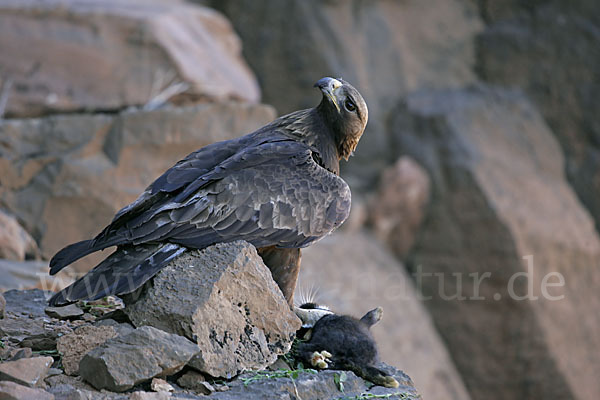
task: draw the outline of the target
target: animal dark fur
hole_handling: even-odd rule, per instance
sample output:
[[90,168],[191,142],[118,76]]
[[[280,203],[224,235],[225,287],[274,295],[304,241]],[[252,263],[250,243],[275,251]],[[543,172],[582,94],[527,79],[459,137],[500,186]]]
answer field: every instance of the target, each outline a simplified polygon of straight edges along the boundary
[[376,384],[389,387],[397,387],[398,382],[384,371],[376,367],[379,357],[375,341],[369,329],[374,324],[381,318],[382,310],[378,307],[366,314],[360,320],[350,316],[331,314],[323,316],[314,326],[309,340],[299,345],[298,350],[298,357],[306,364],[316,366],[315,357],[320,358],[322,353],[329,353],[330,357],[326,357],[327,368],[352,371],[357,375]]

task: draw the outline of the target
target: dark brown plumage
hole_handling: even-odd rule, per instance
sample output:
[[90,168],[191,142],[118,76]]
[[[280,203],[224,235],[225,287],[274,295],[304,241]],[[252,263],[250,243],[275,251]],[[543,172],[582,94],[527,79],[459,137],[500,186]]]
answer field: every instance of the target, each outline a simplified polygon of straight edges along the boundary
[[350,189],[339,176],[339,160],[348,158],[355,148],[365,128],[368,117],[367,107],[359,92],[346,82],[325,77],[315,84],[323,92],[323,99],[317,107],[288,114],[248,135],[232,140],[212,144],[192,153],[168,170],[148,187],[135,201],[118,212],[111,223],[95,238],[70,245],[57,253],[50,262],[50,273],[54,274],[81,257],[116,244],[117,250],[77,282],[53,296],[49,303],[57,305],[83,299],[97,299],[110,294],[127,294],[140,287],[171,260],[188,249],[201,249],[219,242],[246,240],[256,247],[290,303],[299,268],[300,249],[321,238],[335,229],[347,218],[350,208]]

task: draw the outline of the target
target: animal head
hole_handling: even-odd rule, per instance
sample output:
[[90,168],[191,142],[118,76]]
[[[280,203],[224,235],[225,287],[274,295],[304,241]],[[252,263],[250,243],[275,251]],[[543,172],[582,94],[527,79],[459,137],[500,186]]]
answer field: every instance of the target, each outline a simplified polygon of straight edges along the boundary
[[354,151],[365,129],[368,119],[368,109],[366,103],[360,93],[351,85],[347,82],[340,79],[325,77],[316,82],[314,86],[320,89],[323,94],[323,98],[318,108],[328,123],[332,126],[339,157],[347,160]]
[[323,317],[326,315],[333,314],[333,312],[326,306],[319,305],[313,302],[302,303],[300,306],[295,306],[294,309],[295,314],[301,319],[302,323],[302,328],[313,328],[316,323]]
[[[308,302],[294,307],[294,311],[301,320],[302,322],[302,328],[313,328],[316,323],[322,318],[327,315],[334,314],[327,306],[317,304],[313,302]],[[359,321],[364,324],[369,328],[381,320],[383,313],[383,307],[378,307],[366,313]]]

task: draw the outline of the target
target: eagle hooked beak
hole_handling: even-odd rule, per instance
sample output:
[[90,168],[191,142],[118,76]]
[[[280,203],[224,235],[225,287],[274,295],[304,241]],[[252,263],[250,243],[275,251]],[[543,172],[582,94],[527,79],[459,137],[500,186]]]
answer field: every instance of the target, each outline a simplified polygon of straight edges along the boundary
[[338,88],[342,86],[342,84],[339,80],[332,78],[328,77],[324,77],[315,83],[314,87],[318,87],[323,93],[326,96],[332,101],[338,112],[340,112],[340,107],[335,96],[334,95],[334,91]]

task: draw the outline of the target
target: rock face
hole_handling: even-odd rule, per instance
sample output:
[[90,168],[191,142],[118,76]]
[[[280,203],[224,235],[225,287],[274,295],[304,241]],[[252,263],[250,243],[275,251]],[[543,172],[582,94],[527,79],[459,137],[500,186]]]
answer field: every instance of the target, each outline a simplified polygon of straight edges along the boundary
[[436,323],[473,398],[500,399],[528,398],[593,399],[600,393],[600,383],[592,366],[600,364],[600,355],[587,350],[600,347],[600,317],[596,311],[600,306],[600,241],[591,218],[565,180],[563,155],[557,142],[540,116],[526,99],[518,92],[480,87],[454,91],[424,91],[410,96],[392,124],[397,136],[398,150],[410,155],[426,168],[432,180],[432,199],[427,216],[410,259],[410,265]]
[[600,126],[597,119],[600,105],[600,19],[596,2],[592,0],[582,0],[574,2],[548,1],[544,2],[480,2],[481,11],[490,25],[476,40],[478,57],[477,70],[482,79],[497,85],[517,86],[523,89],[539,108],[566,154],[566,173],[579,197],[595,218],[597,230],[600,230]]
[[320,100],[312,85],[321,76],[340,76],[352,83],[362,94],[369,106],[369,123],[354,158],[346,167],[356,182],[351,181],[353,188],[367,186],[376,181],[378,172],[387,164],[394,162],[397,156],[390,152],[390,139],[386,123],[398,101],[410,91],[423,87],[443,88],[461,86],[476,79],[472,69],[474,62],[474,38],[482,26],[474,2],[458,0],[443,1],[432,7],[424,2],[414,1],[391,2],[378,0],[362,2],[305,0],[273,0],[263,1],[215,0],[210,3],[229,17],[244,43],[244,56],[257,75],[263,91],[263,101],[275,105],[281,114],[312,106]]
[[[258,128],[274,118],[272,107],[237,103],[200,104],[194,107],[161,109],[156,111],[130,111],[112,115],[103,114],[58,116],[39,119],[5,121],[0,127],[0,135],[3,139],[0,145],[0,203],[21,220],[28,231],[38,240],[44,257],[49,258],[66,244],[96,235],[101,227],[109,223],[116,211],[133,200],[159,175],[190,152],[215,141],[230,139]],[[102,254],[79,263],[80,268],[89,267],[106,256]]]
[[466,400],[470,397],[450,357],[425,308],[420,302],[410,277],[401,265],[384,245],[365,233],[336,233],[303,250],[303,256],[296,296],[300,298],[303,292],[312,290],[316,292],[317,302],[329,306],[334,312],[359,317],[369,310],[381,306],[384,311],[382,320],[371,328],[383,362],[397,366],[409,374],[424,399]]
[[425,214],[430,190],[430,183],[426,171],[411,158],[403,156],[395,164],[385,169],[381,176],[377,191],[371,200],[368,207],[369,213],[369,222],[375,234],[379,239],[387,244],[398,258],[404,259],[413,245],[420,226]]
[[131,333],[110,339],[100,346],[87,353],[80,362],[79,371],[81,376],[88,382],[98,389],[106,389],[120,392],[131,388],[137,384],[159,375],[171,375],[177,372],[198,352],[198,348],[195,344],[183,337],[174,334],[170,334],[149,326],[145,326],[135,330]]
[[254,76],[240,56],[241,45],[227,20],[213,10],[180,2],[168,2],[157,0],[101,0],[87,1],[67,0],[35,1],[1,0],[0,5],[0,64],[3,68],[3,76],[12,82],[7,105],[7,115],[11,117],[35,116],[52,112],[119,109],[132,105],[145,105],[170,86],[179,84],[188,89],[181,96],[192,99],[207,98],[215,100],[238,99],[258,101],[260,94]]
[[15,218],[0,210],[0,259],[7,259],[11,260],[22,261],[26,258],[35,258],[39,251],[35,241],[21,226]]
[[113,337],[117,336],[117,331],[111,326],[82,326],[70,334],[60,337],[57,341],[57,349],[61,357],[63,367],[66,374],[71,375],[77,374],[79,370],[79,364],[84,355]]
[[154,277],[152,285],[145,289],[137,301],[127,304],[124,311],[136,326],[151,325],[165,331],[182,335],[197,342],[201,350],[190,363],[191,366],[214,377],[231,377],[244,370],[263,367],[275,361],[277,355],[285,353],[289,350],[296,331],[300,326],[300,321],[291,310],[268,270],[252,245],[240,241],[226,244],[218,244],[201,251],[185,253],[176,259]]

